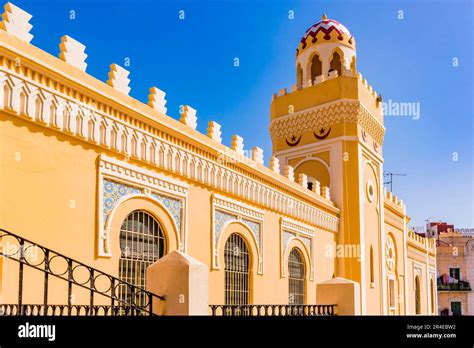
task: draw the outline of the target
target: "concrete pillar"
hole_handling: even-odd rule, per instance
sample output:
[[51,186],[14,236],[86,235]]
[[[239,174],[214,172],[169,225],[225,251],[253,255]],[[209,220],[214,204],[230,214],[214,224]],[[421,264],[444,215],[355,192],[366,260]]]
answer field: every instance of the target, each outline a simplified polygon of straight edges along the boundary
[[337,315],[361,315],[360,302],[360,287],[359,283],[343,278],[337,277],[316,285],[316,303],[320,305],[326,305],[335,304],[337,305],[336,310]]
[[160,315],[208,315],[208,281],[209,271],[206,265],[194,258],[179,251],[175,250],[163,257],[147,268],[147,284],[146,289],[151,292],[165,297],[166,301],[155,300],[153,304],[153,312]]

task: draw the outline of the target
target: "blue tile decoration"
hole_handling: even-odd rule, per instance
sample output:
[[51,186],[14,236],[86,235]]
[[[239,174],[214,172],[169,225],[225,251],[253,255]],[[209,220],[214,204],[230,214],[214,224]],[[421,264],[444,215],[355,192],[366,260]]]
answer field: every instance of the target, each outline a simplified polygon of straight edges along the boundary
[[296,234],[287,231],[283,231],[282,234],[282,238],[281,243],[282,241],[282,246],[281,251],[282,249],[282,255],[283,255],[285,251],[289,241],[291,238],[296,237]]
[[260,245],[260,228],[261,224],[247,219],[242,219],[242,222],[246,224],[252,232],[256,239],[257,243],[257,245]]
[[[216,244],[223,230],[224,226],[227,222],[234,221],[238,221],[238,215],[222,211],[216,209],[214,216],[214,223],[215,237],[214,241]],[[240,222],[244,223],[250,230],[255,237],[257,242],[257,246],[260,248],[261,224],[257,222],[247,219],[243,218]]]
[[127,195],[137,194],[141,194],[142,190],[137,188],[106,179],[103,179],[103,222],[105,225],[108,215],[114,206],[117,201],[121,198]]
[[307,248],[309,253],[311,254],[312,253],[311,244],[311,239],[307,237],[300,236],[300,238],[304,244],[305,244]]
[[[103,218],[104,226],[109,214],[118,200],[127,195],[139,194],[143,194],[143,190],[135,187],[131,186],[107,179],[103,179]],[[180,200],[156,193],[152,193],[151,196],[164,205],[167,210],[169,211],[177,225],[178,231],[181,231],[181,221],[183,202]]]
[[177,225],[178,231],[181,231],[181,217],[183,204],[182,200],[177,199],[167,196],[155,193],[152,193],[152,197],[156,199],[157,201],[161,202],[170,213],[172,215],[173,219]]
[[233,220],[237,221],[237,215],[231,214],[217,210],[215,210],[214,219],[215,239],[214,241],[216,244],[223,230],[224,225],[229,221]]

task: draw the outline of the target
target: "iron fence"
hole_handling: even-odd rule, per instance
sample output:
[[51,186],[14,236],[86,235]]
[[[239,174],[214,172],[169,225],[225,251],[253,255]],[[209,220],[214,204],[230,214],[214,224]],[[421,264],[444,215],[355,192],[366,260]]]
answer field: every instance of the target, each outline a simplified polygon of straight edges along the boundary
[[[160,301],[165,301],[164,297],[152,293],[59,253],[0,228],[0,256],[18,262],[18,302],[11,304],[0,304],[0,315],[124,315],[128,316],[143,315],[153,315],[153,305]],[[42,274],[43,300],[41,304],[24,304],[24,276],[26,269],[34,269]],[[51,277],[64,281],[67,286],[67,304],[51,304],[48,297]],[[88,293],[88,304],[73,304],[73,287],[79,287]],[[96,296],[111,304],[96,304]],[[124,299],[120,294],[125,292],[130,295]]]
[[261,305],[255,304],[253,305],[210,305],[211,313],[214,316],[332,316],[336,315],[335,310],[337,305]]

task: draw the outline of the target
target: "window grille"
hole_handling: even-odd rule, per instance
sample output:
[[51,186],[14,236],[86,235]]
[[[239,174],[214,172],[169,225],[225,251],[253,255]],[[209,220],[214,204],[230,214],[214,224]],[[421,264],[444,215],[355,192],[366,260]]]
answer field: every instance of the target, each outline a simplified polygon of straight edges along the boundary
[[[145,289],[146,285],[146,268],[165,254],[165,239],[162,227],[158,221],[153,216],[146,212],[141,210],[136,210],[129,214],[122,224],[120,234],[120,240],[121,256],[119,262],[119,278],[140,288]],[[122,300],[142,306],[147,305],[147,300],[144,294],[131,294],[129,287],[123,286],[119,288],[118,296]]]
[[394,308],[395,306],[395,283],[394,279],[389,279],[389,306],[390,308]]
[[420,284],[420,278],[417,276],[416,275],[415,282],[415,306],[416,314],[421,314],[421,304],[420,291],[421,293]]
[[238,305],[244,305],[249,304],[250,287],[249,266],[249,254],[247,244],[240,235],[235,233],[230,235],[225,245],[224,255],[225,261],[225,304]]
[[303,261],[303,257],[301,253],[297,248],[293,248],[290,253],[289,258],[288,264],[289,274],[289,304],[305,304],[305,266]]

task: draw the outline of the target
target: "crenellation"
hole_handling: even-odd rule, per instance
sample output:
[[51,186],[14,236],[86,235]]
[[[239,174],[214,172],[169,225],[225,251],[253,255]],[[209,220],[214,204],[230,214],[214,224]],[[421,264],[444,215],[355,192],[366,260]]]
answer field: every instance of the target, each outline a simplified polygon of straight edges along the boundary
[[279,159],[277,157],[273,156],[270,159],[270,169],[275,173],[280,174],[280,168]]
[[210,121],[208,122],[207,135],[208,137],[220,143],[221,143],[222,139],[221,134],[222,136],[221,129],[221,125],[218,123],[214,121]]
[[294,168],[290,165],[285,165],[285,171],[284,176],[291,181],[294,181]]
[[313,180],[312,191],[315,193],[319,196],[320,194],[321,196],[321,189],[320,182],[316,179]]
[[109,74],[108,73],[109,78],[106,83],[123,93],[128,95],[130,91],[129,83],[131,79],[128,79],[129,71],[116,64],[111,64]]
[[181,115],[180,122],[184,124],[193,129],[196,129],[197,125],[197,110],[188,105],[183,105],[181,108]]
[[263,149],[262,149],[259,147],[255,146],[252,150],[252,160],[259,164],[263,165],[264,160],[263,155]]
[[239,155],[243,155],[244,151],[244,139],[238,135],[233,135],[232,138],[232,144],[231,146],[232,150],[236,151]]
[[300,173],[298,176],[298,182],[303,188],[307,188],[308,186],[308,178],[306,174]]
[[338,76],[338,71],[336,70],[331,70],[333,71],[329,71],[328,75],[328,79],[330,79],[337,78]]
[[313,85],[316,85],[325,81],[325,79],[324,75],[320,75],[315,77]]
[[278,95],[278,96],[282,96],[287,94],[287,89],[285,88],[281,88],[280,90],[279,88]]
[[330,200],[330,188],[326,186],[325,186],[321,188],[321,195],[328,200]]
[[148,105],[154,109],[166,115],[167,109],[165,106],[167,102],[165,98],[166,94],[165,92],[156,87],[151,87],[149,90],[148,101]]
[[67,63],[68,63],[83,71],[86,71],[87,65],[85,61],[87,57],[87,54],[85,54],[85,50],[86,46],[82,44],[78,41],[69,36],[65,35],[61,37],[59,58]]
[[9,2],[4,5],[4,11],[2,14],[2,20],[0,23],[0,29],[2,29],[10,34],[15,36],[21,40],[25,41],[28,43],[30,43],[34,36],[30,32],[33,26],[29,22],[32,17],[32,15],[18,7]]

